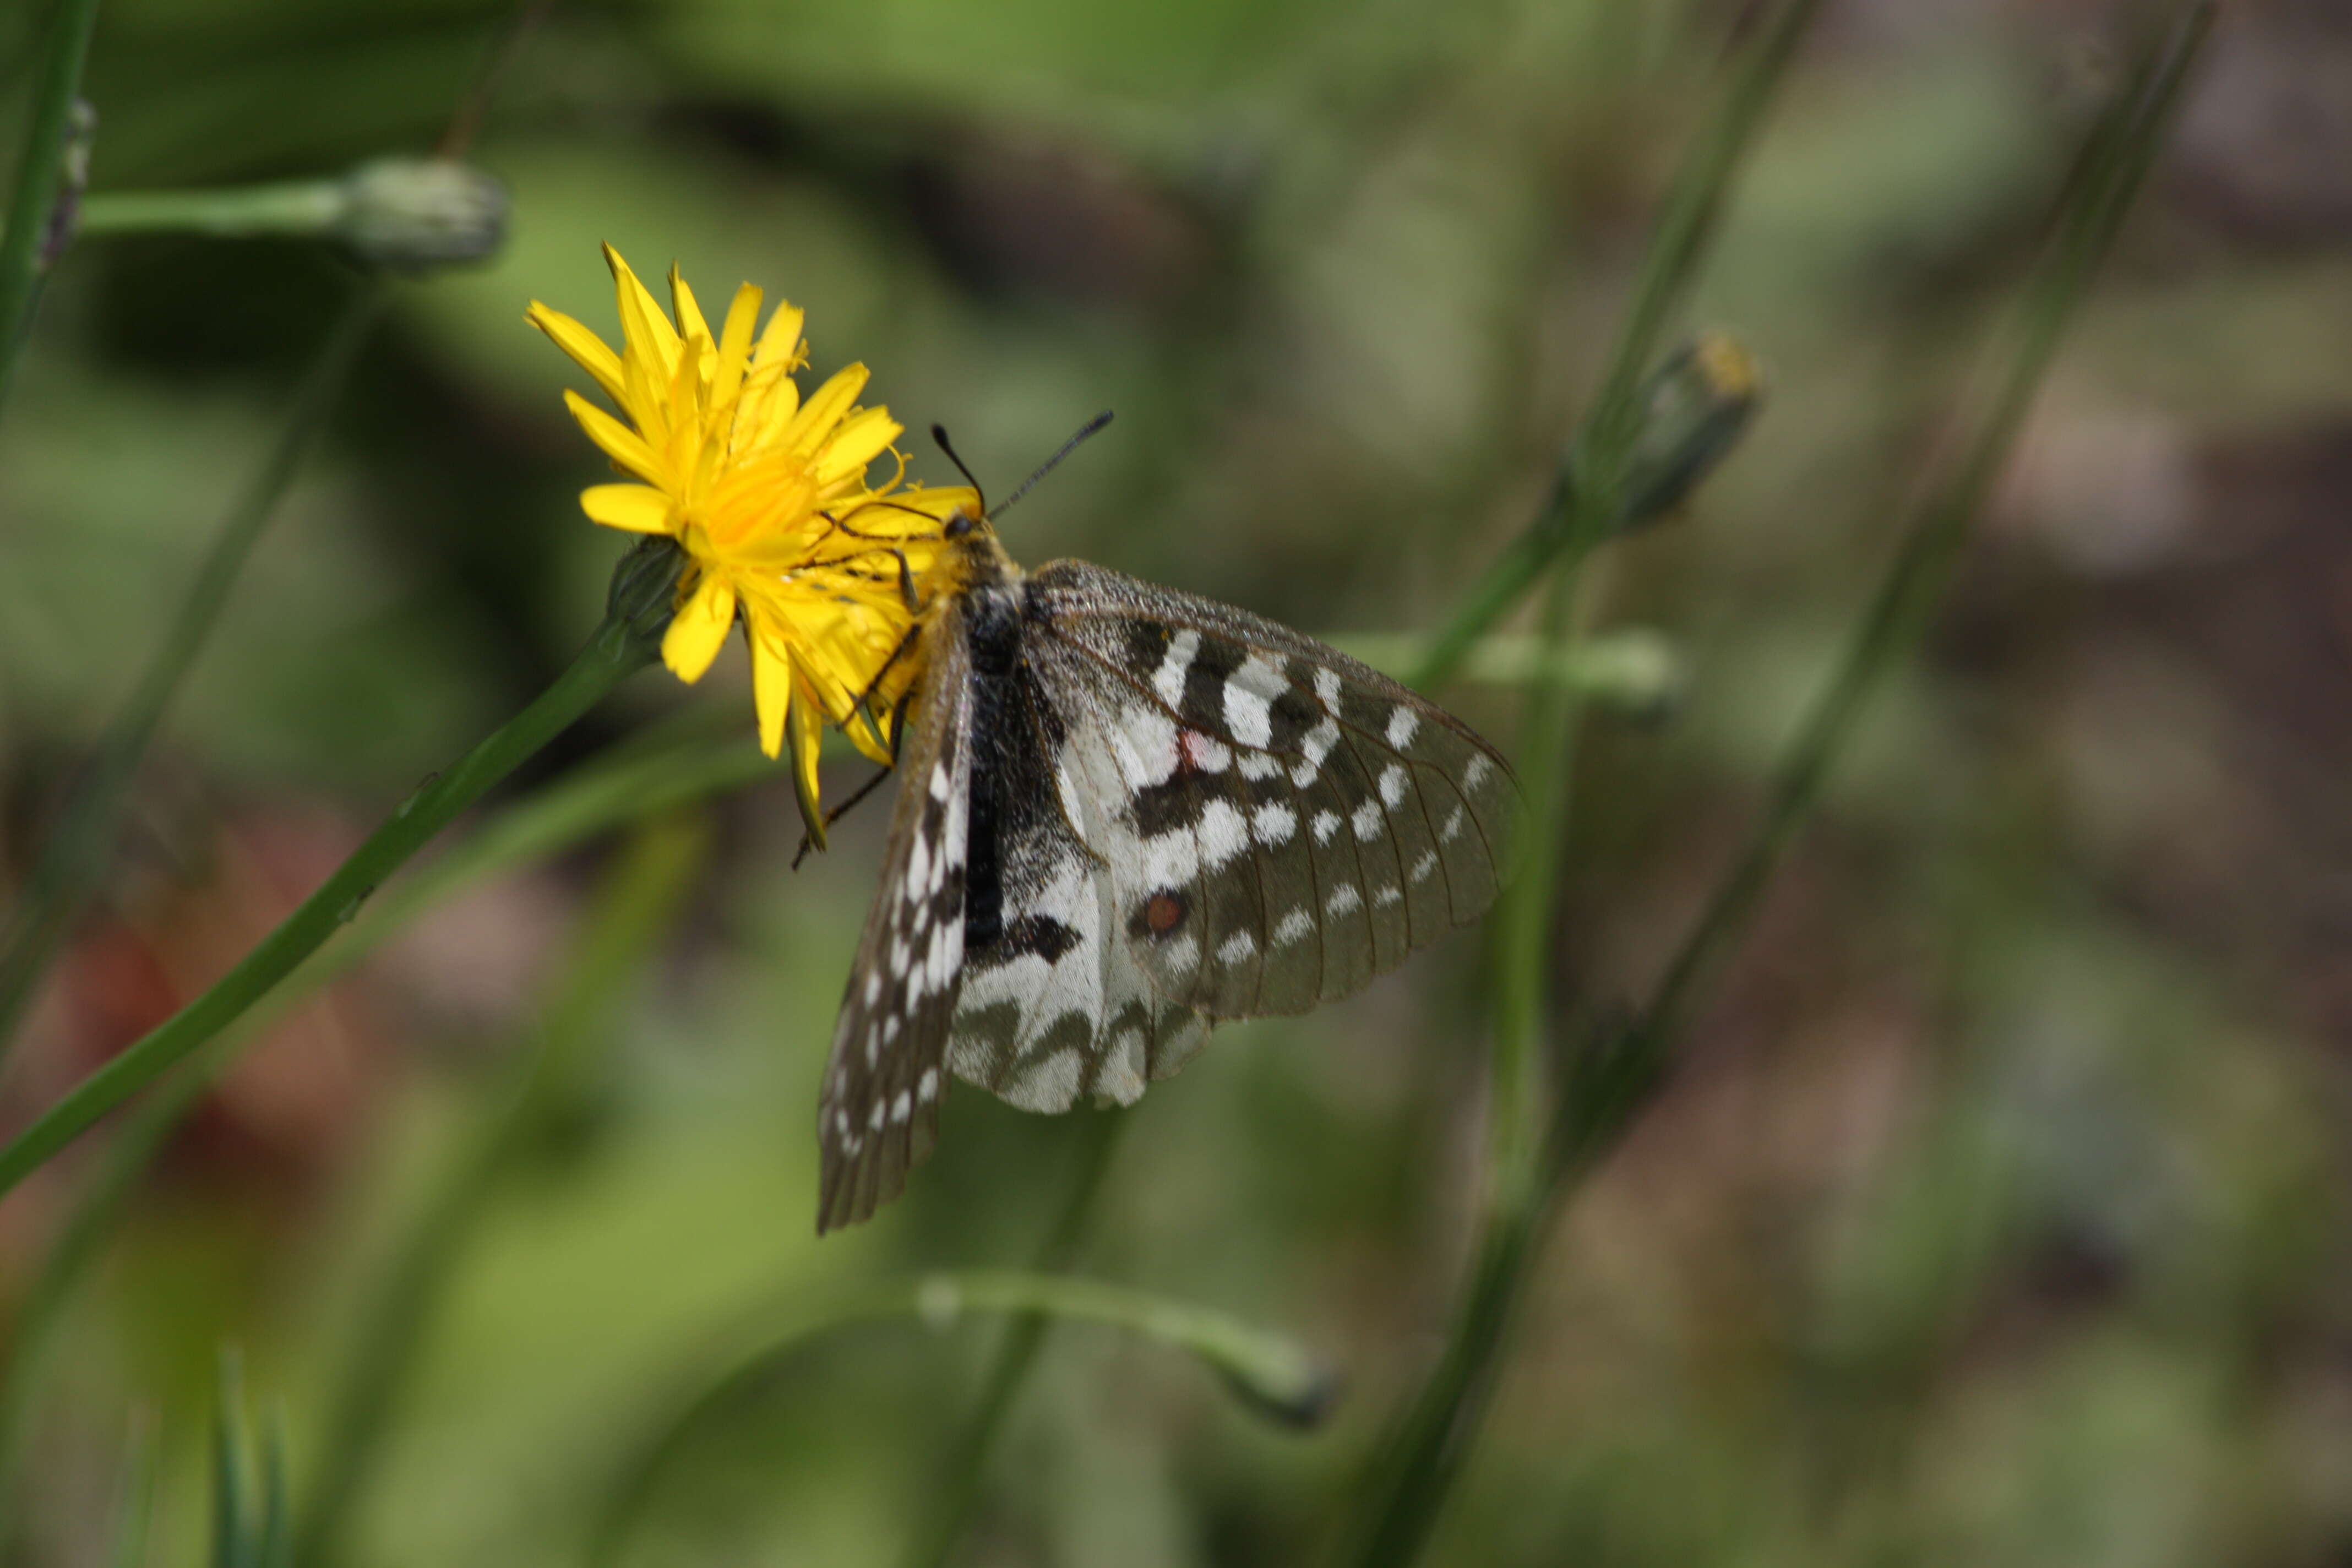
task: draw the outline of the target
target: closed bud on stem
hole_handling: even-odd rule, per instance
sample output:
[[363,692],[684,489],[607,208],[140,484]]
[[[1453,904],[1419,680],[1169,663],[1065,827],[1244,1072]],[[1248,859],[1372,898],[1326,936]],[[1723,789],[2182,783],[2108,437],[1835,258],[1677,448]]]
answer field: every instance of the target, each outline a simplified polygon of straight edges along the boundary
[[1633,531],[1671,511],[1721,463],[1742,437],[1760,396],[1760,371],[1751,353],[1726,334],[1707,332],[1672,356],[1654,373],[1643,395],[1644,417],[1625,465],[1617,531]]
[[608,584],[606,626],[623,631],[635,647],[642,648],[646,663],[659,656],[661,645],[676,612],[678,582],[688,557],[671,538],[656,536],[642,538],[621,555]]
[[396,269],[415,269],[481,260],[494,255],[504,242],[509,204],[505,186],[494,177],[461,163],[437,159],[386,158],[360,165],[338,183],[343,204],[333,227],[334,236],[367,263]]

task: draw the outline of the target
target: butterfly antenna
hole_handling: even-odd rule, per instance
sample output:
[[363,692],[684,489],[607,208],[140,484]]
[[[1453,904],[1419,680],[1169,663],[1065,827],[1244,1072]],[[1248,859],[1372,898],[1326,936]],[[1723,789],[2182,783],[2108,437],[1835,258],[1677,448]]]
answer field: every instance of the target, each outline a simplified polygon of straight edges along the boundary
[[981,509],[984,515],[988,510],[985,500],[984,489],[953,447],[943,425],[935,422],[929,430],[935,443],[981,498]]
[[998,516],[1008,510],[1037,483],[1081,445],[1109,424],[1114,416],[1112,411],[1107,409],[1096,416],[1072,436],[1013,493],[996,511]]

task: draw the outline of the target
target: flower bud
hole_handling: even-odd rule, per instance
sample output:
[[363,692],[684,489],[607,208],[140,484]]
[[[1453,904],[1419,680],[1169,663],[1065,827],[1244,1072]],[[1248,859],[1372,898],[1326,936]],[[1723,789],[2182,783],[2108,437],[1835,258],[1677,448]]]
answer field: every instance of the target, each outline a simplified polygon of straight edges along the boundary
[[445,160],[387,158],[359,165],[338,183],[343,204],[332,228],[335,237],[364,261],[389,268],[414,269],[480,260],[494,255],[503,243],[509,205],[505,186],[492,176],[463,163]]
[[1630,531],[1652,522],[1679,504],[1727,455],[1744,433],[1760,395],[1760,374],[1753,356],[1729,336],[1709,332],[1672,356],[1654,373],[1644,392],[1644,419],[1625,468],[1619,530]]

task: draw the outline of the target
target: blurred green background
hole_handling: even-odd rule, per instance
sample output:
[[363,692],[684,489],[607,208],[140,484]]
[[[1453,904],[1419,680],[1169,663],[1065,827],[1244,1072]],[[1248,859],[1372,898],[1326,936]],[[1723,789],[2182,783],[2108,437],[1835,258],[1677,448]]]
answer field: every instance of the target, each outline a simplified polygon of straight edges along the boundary
[[[1696,1031],[1685,1070],[1560,1215],[1489,1426],[1430,1559],[1449,1563],[2338,1564],[2352,1560],[2352,1258],[2345,1247],[2346,1050],[2352,1039],[2352,15],[2321,0],[2231,7],[2179,131],[2054,376],[1925,657],[1893,685]],[[1748,9],[1728,0],[644,1],[553,7],[512,56],[474,159],[513,199],[510,241],[493,264],[405,285],[193,674],[136,793],[127,841],[0,1086],[15,1126],[209,982],[416,783],[537,691],[575,650],[618,551],[577,511],[602,465],[562,412],[582,375],[521,321],[535,297],[617,336],[600,240],[707,299],[750,279],[807,307],[817,371],[858,358],[914,430],[943,421],[996,494],[1098,407],[1119,420],[1023,504],[1006,542],[1032,564],[1066,552],[1231,600],[1322,633],[1425,629],[1530,514],[1588,393],[1662,186]],[[386,1265],[481,1120],[559,1031],[577,1054],[559,1113],[535,1130],[456,1266],[355,1496],[341,1559],[356,1564],[578,1562],[615,1475],[709,1363],[800,1291],[922,1267],[1020,1264],[1072,1182],[1087,1115],[1057,1121],[959,1090],[940,1154],[872,1226],[812,1237],[817,1077],[887,812],[854,816],[827,856],[787,870],[800,834],[776,780],[498,879],[422,922],[244,1056],[164,1151],[66,1313],[10,1499],[13,1562],[104,1562],[127,1432],[157,1433],[158,1562],[195,1562],[219,1345],[240,1345],[257,1406],[279,1404],[299,1496]],[[2141,17],[2093,0],[1837,0],[1811,37],[1745,177],[1693,313],[1761,359],[1769,399],[1743,447],[1682,515],[1600,558],[1596,623],[1656,628],[1687,668],[1672,712],[1598,718],[1579,762],[1560,989],[1603,1015],[1649,983],[1757,805],[1757,784],[1881,568],[2068,163]],[[1479,937],[1461,935],[1349,1005],[1223,1031],[1127,1129],[1084,1255],[1087,1270],[1229,1309],[1316,1347],[1345,1377],[1328,1426],[1268,1426],[1190,1360],[1104,1329],[1059,1330],[1017,1408],[959,1560],[974,1564],[1289,1563],[1323,1540],[1365,1447],[1433,1352],[1467,1258],[1486,1074]],[[93,237],[53,278],[0,425],[0,871],[19,878],[74,761],[122,696],[358,275],[296,242]],[[85,92],[99,111],[92,190],[328,174],[436,138],[508,13],[478,0],[106,0]],[[704,1426],[650,1494],[619,1559],[631,1564],[895,1561],[967,1408],[994,1328],[884,1325],[824,1342]],[[735,658],[691,692],[656,671],[537,763],[510,795],[667,714],[735,725],[750,747],[748,681]],[[23,1295],[103,1138],[0,1205],[0,1313]],[[0,125],[21,126],[44,5],[0,11]],[[1446,700],[1490,734],[1513,733],[1512,694],[1462,687]],[[593,921],[646,915],[641,952],[598,945]]]

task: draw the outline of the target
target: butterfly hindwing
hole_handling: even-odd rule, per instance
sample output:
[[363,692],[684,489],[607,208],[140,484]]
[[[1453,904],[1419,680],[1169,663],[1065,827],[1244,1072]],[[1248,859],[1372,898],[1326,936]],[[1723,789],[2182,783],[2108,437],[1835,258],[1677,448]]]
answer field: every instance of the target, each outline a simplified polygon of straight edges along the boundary
[[950,613],[919,689],[899,759],[901,780],[878,890],[866,921],[834,1036],[820,1102],[820,1232],[862,1220],[901,1190],[908,1170],[927,1156],[935,1142],[945,1050],[962,963],[973,698],[966,658]]
[[1496,891],[1517,794],[1492,750],[1446,713],[1378,672],[1300,633],[1224,605],[1066,561],[1044,568],[1029,581],[1046,632],[1029,655],[1062,707],[1092,709],[1105,773],[1116,775],[1135,850],[1110,861],[1129,944],[1163,995],[1214,1018],[1301,1011],[1351,992],[1488,907]]

